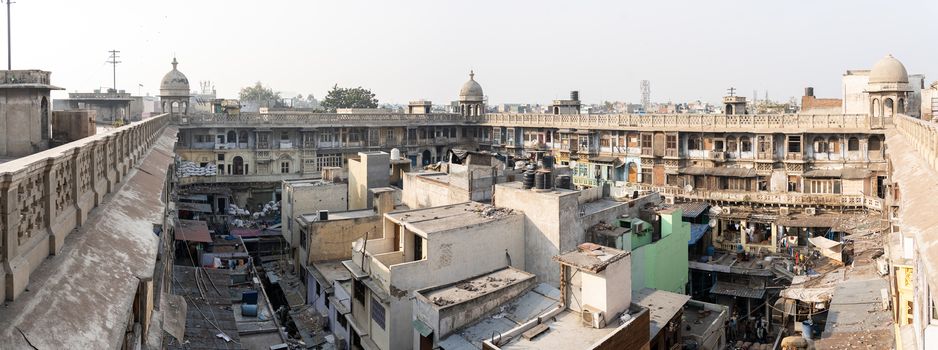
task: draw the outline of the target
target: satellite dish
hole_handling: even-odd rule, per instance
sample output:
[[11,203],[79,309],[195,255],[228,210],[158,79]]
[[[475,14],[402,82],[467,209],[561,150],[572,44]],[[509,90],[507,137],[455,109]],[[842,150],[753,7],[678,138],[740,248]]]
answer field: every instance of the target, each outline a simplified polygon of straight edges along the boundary
[[685,192],[689,192],[693,191],[693,186],[689,184],[687,184],[684,186],[684,190]]
[[716,220],[713,220],[709,221],[708,225],[712,228],[716,228],[717,224],[717,222]]

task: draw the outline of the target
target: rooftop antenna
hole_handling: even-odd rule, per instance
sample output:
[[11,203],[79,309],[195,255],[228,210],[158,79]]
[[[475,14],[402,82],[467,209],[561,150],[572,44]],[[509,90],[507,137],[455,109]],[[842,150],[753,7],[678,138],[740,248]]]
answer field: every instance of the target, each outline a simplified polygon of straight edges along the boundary
[[117,91],[116,86],[116,65],[122,61],[118,61],[119,57],[118,54],[121,52],[117,50],[110,50],[110,54],[109,60],[105,62],[108,63],[112,64],[113,68],[113,88],[115,92]]
[[735,91],[737,90],[733,87],[732,87],[728,89],[728,94],[730,97],[735,96]]
[[11,4],[14,2],[10,0],[0,0],[1,1],[5,1],[7,5],[7,21],[8,43],[8,70],[12,70],[11,55]]

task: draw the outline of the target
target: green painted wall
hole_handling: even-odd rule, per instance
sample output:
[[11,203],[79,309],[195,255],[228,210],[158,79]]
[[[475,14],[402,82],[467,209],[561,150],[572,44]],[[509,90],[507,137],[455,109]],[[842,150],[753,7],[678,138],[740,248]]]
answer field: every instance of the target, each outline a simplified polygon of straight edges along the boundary
[[[661,239],[654,243],[638,246],[633,252],[632,272],[633,276],[633,290],[639,290],[643,288],[650,288],[683,294],[688,280],[688,256],[687,243],[690,238],[690,223],[682,221],[682,209],[676,209],[669,213],[665,212],[660,213],[661,219]],[[633,236],[633,246],[635,246]]]

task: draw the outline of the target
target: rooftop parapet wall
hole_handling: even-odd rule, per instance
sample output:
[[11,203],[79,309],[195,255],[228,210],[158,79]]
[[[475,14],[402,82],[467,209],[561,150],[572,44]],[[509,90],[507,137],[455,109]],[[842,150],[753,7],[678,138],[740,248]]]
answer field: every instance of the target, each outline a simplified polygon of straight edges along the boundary
[[489,114],[467,117],[454,114],[404,114],[400,113],[370,114],[280,113],[274,114],[243,113],[234,117],[221,114],[199,114],[176,117],[175,122],[181,127],[253,126],[308,127],[344,127],[470,124],[490,126],[554,128],[646,130],[663,131],[704,131],[723,132],[727,131],[752,132],[852,132],[866,133],[881,128],[867,114],[789,114],[755,115],[687,114],[600,114],[590,115],[568,114]]
[[29,284],[29,276],[47,256],[54,255],[62,249],[65,238],[73,229],[83,224],[92,209],[102,204],[106,195],[115,191],[120,183],[130,170],[150,148],[170,119],[167,115],[161,115],[5,163],[0,164],[0,277],[4,287],[0,294],[0,299],[14,300]]
[[593,129],[618,129],[668,131],[708,131],[721,132],[730,131],[771,132],[775,131],[808,132],[850,131],[869,132],[872,124],[869,116],[864,114],[779,114],[753,115],[683,114],[613,114],[579,115],[523,114],[487,114],[476,118],[479,124],[497,126],[512,126],[551,127]]

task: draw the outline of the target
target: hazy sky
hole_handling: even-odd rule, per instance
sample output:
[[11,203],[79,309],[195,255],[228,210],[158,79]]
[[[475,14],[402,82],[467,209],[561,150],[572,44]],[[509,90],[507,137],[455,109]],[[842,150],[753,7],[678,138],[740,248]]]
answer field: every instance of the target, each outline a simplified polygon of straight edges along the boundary
[[240,88],[259,80],[282,92],[309,94],[321,98],[333,85],[369,87],[382,102],[403,102],[423,98],[442,104],[455,99],[471,67],[491,103],[548,103],[576,88],[585,102],[596,103],[606,100],[638,101],[640,79],[650,79],[653,101],[718,100],[731,85],[748,97],[756,90],[777,100],[801,95],[805,86],[814,86],[817,96],[840,97],[840,75],[847,69],[866,69],[888,52],[898,57],[912,73],[924,73],[928,82],[938,79],[938,1],[809,0],[743,1],[702,0],[673,1],[486,1],[394,1],[172,0],[150,1],[128,0],[17,0],[13,5],[13,69],[51,69],[53,83],[75,92],[111,86],[111,68],[106,62],[110,48],[120,50],[122,63],[117,68],[119,89],[156,94],[161,77],[168,71],[175,53],[194,90],[200,81],[211,80],[222,97],[236,97]]

